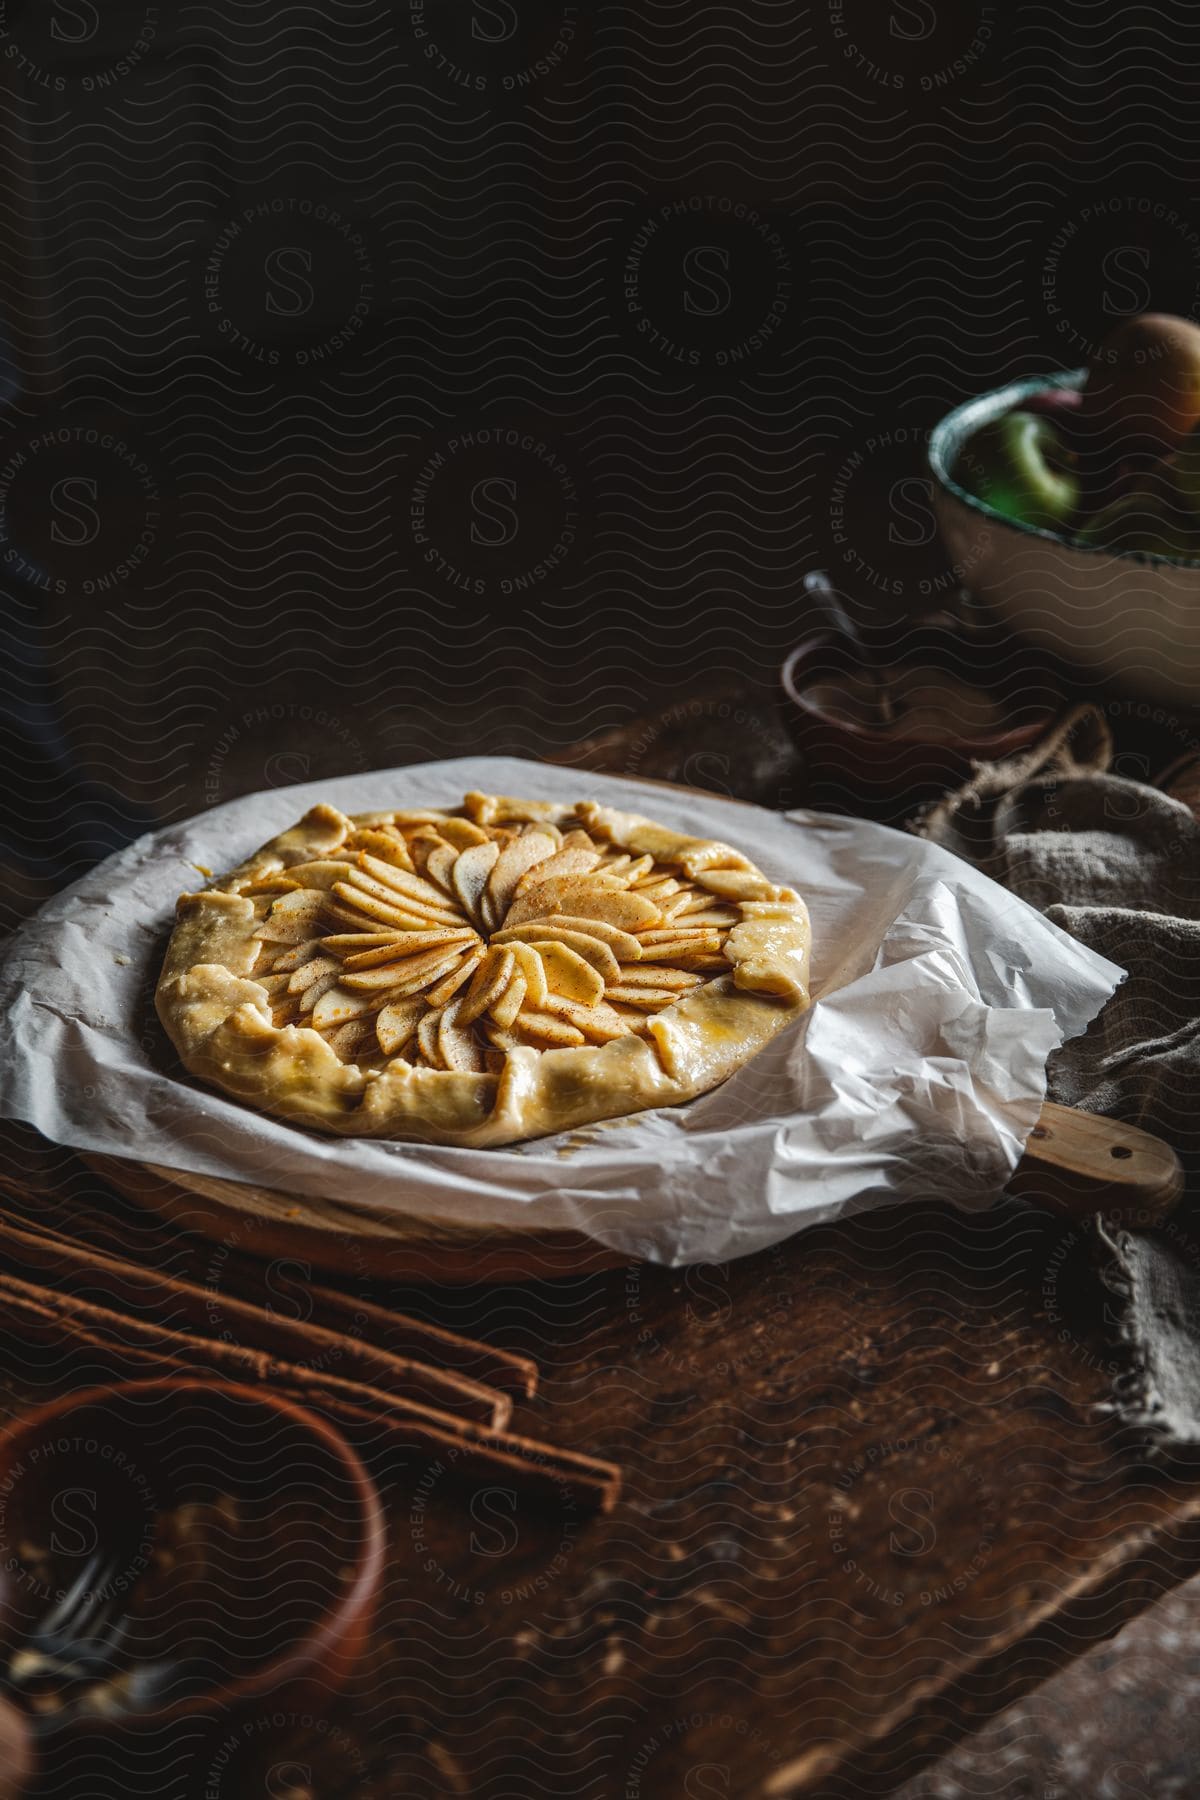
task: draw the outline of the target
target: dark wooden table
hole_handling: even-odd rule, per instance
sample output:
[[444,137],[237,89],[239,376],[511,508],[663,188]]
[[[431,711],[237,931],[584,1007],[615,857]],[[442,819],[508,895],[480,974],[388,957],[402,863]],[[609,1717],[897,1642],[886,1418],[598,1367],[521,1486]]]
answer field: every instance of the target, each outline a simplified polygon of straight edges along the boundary
[[[285,1767],[314,1771],[286,1794],[520,1797],[545,1790],[590,1799],[885,1794],[1195,1567],[1200,1556],[1200,1485],[1183,1470],[1147,1467],[1120,1425],[1100,1411],[1114,1368],[1084,1234],[1015,1203],[980,1218],[915,1207],[809,1232],[776,1250],[726,1267],[637,1268],[525,1287],[392,1291],[409,1308],[536,1354],[544,1371],[541,1395],[519,1411],[518,1424],[623,1461],[626,1491],[610,1519],[465,1479],[442,1459],[380,1464],[392,1536],[389,1585],[372,1656],[351,1693],[301,1710],[266,1709],[216,1740],[148,1737],[143,1771],[121,1770],[126,1793],[260,1795]],[[6,1157],[86,1206],[120,1206],[80,1164],[18,1132],[6,1138]],[[7,1410],[85,1376],[4,1344]],[[152,1219],[129,1214],[128,1235],[142,1261],[170,1266],[173,1238]],[[72,1793],[73,1762],[50,1759],[42,1792]]]
[[[518,1413],[517,1427],[621,1460],[627,1473],[622,1502],[607,1520],[467,1479],[443,1460],[380,1464],[391,1529],[390,1577],[372,1656],[349,1693],[302,1710],[267,1709],[216,1739],[148,1739],[141,1768],[121,1768],[122,1791],[204,1796],[466,1796],[514,1800],[549,1791],[585,1800],[882,1795],[908,1782],[907,1795],[1073,1796],[1101,1792],[1061,1744],[1014,1776],[1007,1720],[1091,1717],[1105,1672],[1087,1659],[1039,1690],[1038,1686],[1200,1565],[1200,1482],[1188,1468],[1153,1463],[1105,1406],[1118,1362],[1086,1232],[1014,1203],[979,1217],[914,1207],[810,1231],[774,1251],[724,1267],[635,1268],[521,1287],[391,1290],[405,1307],[535,1354],[544,1370],[541,1394]],[[85,1206],[120,1206],[77,1161],[19,1130],[5,1137],[6,1161]],[[4,1405],[12,1412],[63,1383],[67,1370],[4,1343]],[[128,1214],[128,1235],[143,1260],[170,1267],[174,1240],[155,1220]],[[578,758],[649,775],[687,773],[610,745]],[[49,1759],[43,1792],[78,1792],[74,1762]],[[985,1769],[951,1746],[967,1734]],[[742,779],[731,764],[708,766],[732,787]],[[1104,1771],[1126,1767],[1111,1738]]]

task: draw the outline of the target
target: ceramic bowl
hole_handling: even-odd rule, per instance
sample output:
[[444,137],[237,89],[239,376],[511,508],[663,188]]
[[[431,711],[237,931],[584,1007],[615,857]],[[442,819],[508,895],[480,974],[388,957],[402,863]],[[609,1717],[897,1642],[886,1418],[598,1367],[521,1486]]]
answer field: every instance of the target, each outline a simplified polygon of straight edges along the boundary
[[59,1398],[21,1418],[0,1441],[0,1654],[6,1663],[84,1572],[116,1616],[127,1617],[132,1703],[98,1718],[95,1708],[42,1716],[43,1730],[94,1734],[157,1728],[344,1683],[366,1646],[384,1562],[385,1528],[379,1496],[359,1458],[334,1428],[300,1406],[260,1388],[183,1377],[95,1388]]
[[1019,635],[1110,686],[1172,705],[1193,704],[1200,695],[1200,562],[1080,545],[1058,534],[1001,515],[958,483],[953,473],[978,429],[1050,386],[1082,388],[1088,371],[1080,369],[1055,377],[1042,376],[1016,382],[964,403],[943,418],[931,435],[929,451],[934,511],[961,583]]

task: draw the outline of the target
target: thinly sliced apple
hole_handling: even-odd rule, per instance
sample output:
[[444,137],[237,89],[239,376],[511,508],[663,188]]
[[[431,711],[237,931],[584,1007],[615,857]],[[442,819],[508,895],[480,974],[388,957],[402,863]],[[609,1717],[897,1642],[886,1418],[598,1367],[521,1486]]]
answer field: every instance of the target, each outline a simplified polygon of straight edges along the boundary
[[344,879],[353,865],[352,856],[347,858],[314,860],[301,864],[293,865],[289,874],[296,886],[328,892],[337,880]]
[[548,991],[545,970],[537,950],[530,945],[515,940],[510,947],[517,966],[525,981],[528,1007],[539,1008],[544,1002]]
[[544,831],[531,831],[509,841],[501,850],[486,883],[482,905],[484,924],[493,932],[505,918],[519,882],[530,868],[554,855],[558,846],[556,838]]
[[256,974],[254,978],[272,1000],[283,1001],[287,999],[291,977],[284,971],[260,975]]
[[635,892],[595,890],[591,893],[580,896],[573,907],[563,908],[567,912],[573,911],[577,916],[607,923],[627,932],[639,932],[654,925],[661,917],[660,910],[654,902]]
[[411,957],[391,961],[383,966],[344,972],[342,983],[348,991],[384,993],[391,990],[417,991],[424,988],[428,981],[437,978],[443,970],[457,961],[457,950],[455,946],[418,952]]
[[581,1045],[585,1040],[581,1031],[558,1016],[525,1007],[517,1016],[515,1024],[518,1031],[535,1040],[538,1048],[566,1048]]
[[327,898],[320,890],[304,888],[281,896],[272,904],[266,917],[253,935],[262,941],[295,945],[320,934],[321,923]]
[[613,1004],[649,1011],[657,1011],[681,999],[680,992],[668,987],[637,986],[620,984],[608,990],[608,1001]]
[[468,926],[456,930],[441,928],[397,934],[384,944],[346,957],[344,965],[348,972],[367,969],[401,961],[412,955],[442,946],[448,950],[455,945],[463,947],[476,940],[476,935]]
[[515,891],[518,896],[533,886],[548,880],[591,873],[600,862],[600,854],[593,849],[574,846],[561,849],[545,861],[536,864],[519,879]]
[[505,924],[516,925],[534,918],[566,916],[599,920],[625,931],[636,931],[655,924],[661,917],[658,907],[643,897],[615,886],[605,887],[595,878],[564,877],[554,881],[540,884],[520,895],[509,909]]
[[340,972],[342,965],[336,957],[326,956],[319,956],[310,959],[288,977],[288,992],[301,994],[320,978],[331,973],[336,977]]
[[669,927],[651,928],[639,934],[643,960],[647,958],[651,950],[658,950],[667,945],[676,944],[692,949],[719,949],[721,944],[720,932],[708,927],[691,928],[684,925],[676,924]]
[[619,979],[619,963],[608,943],[596,935],[581,930],[573,930],[553,922],[537,921],[514,929],[514,936],[521,940],[540,946],[557,943],[569,949],[592,967],[603,982]]
[[594,1005],[603,997],[605,980],[592,963],[562,941],[541,941],[534,947],[544,969],[546,985],[552,992],[586,1007]]
[[700,978],[690,971],[675,968],[661,967],[654,963],[644,963],[623,967],[619,971],[619,984],[626,987],[669,988],[682,992],[689,991],[698,984]]
[[519,969],[514,968],[514,973],[506,989],[499,999],[492,1004],[490,1011],[492,1019],[500,1026],[511,1027],[525,1002],[526,994],[526,985],[524,976]]
[[356,1062],[365,1052],[369,1055],[372,1032],[368,1023],[360,1021],[350,1021],[327,1034],[326,1041],[343,1061]]
[[461,959],[458,965],[426,992],[426,999],[431,1006],[445,1006],[469,978],[484,952],[481,945],[478,950],[461,955]]
[[519,938],[532,941],[531,934],[546,927],[555,932],[568,932],[585,935],[606,944],[621,961],[639,960],[641,953],[639,940],[630,933],[604,921],[564,913],[535,919],[512,928],[506,927],[495,933],[493,941],[497,943],[507,942]]
[[454,846],[459,852],[490,842],[486,832],[472,822],[461,818],[448,817],[439,820],[437,828],[441,836]]
[[672,916],[671,924],[688,931],[704,928],[727,931],[739,923],[740,914],[714,903],[706,907],[693,908]]
[[456,902],[446,895],[439,906],[403,896],[355,870],[350,885],[359,894],[368,894],[395,909],[398,913],[414,918],[418,925],[409,929],[460,928],[470,923],[462,917]]
[[318,940],[325,950],[347,957],[398,942],[403,934],[384,929],[373,932],[359,932],[327,935]]
[[470,1024],[489,1010],[509,986],[515,971],[515,960],[511,951],[504,947],[492,946],[476,969],[459,1015],[461,1024]]
[[389,829],[362,829],[355,834],[353,841],[354,849],[366,852],[387,865],[411,872],[415,872],[405,841],[401,835]]
[[[348,901],[336,894],[332,895],[327,910],[327,920],[351,928],[338,935],[342,937],[371,935],[381,938],[405,932],[447,927],[449,920],[424,915],[375,901],[348,886],[346,890],[353,898]],[[368,933],[368,926],[376,926],[376,932]]]
[[437,1039],[441,1060],[445,1068],[463,1072],[478,1073],[483,1071],[484,1061],[482,1049],[472,1032],[461,1024],[461,1001],[455,1000],[442,1008],[438,1016]]
[[324,993],[313,1010],[311,1024],[319,1030],[330,1030],[350,1020],[379,1010],[380,996],[373,993],[351,992],[339,986]]
[[468,916],[474,920],[480,920],[482,898],[490,875],[500,855],[499,845],[492,841],[486,840],[461,851],[457,857],[452,874],[453,889]]
[[681,895],[690,896],[695,890],[684,886],[675,878],[669,875],[658,874],[652,879],[644,879],[635,884],[635,891],[661,905],[672,899],[678,899]]
[[727,869],[709,869],[705,871],[703,880],[705,889],[723,898],[741,902],[757,900],[770,900],[778,897],[780,891],[762,875],[753,870],[731,868]]
[[417,874],[425,878],[426,865],[432,852],[439,847],[448,846],[437,825],[431,823],[420,826],[408,835],[407,843]]
[[293,972],[310,960],[327,941],[320,938],[304,939],[294,947],[283,951],[271,961],[271,974],[283,974]]
[[392,899],[412,903],[419,908],[427,907],[440,912],[455,912],[446,895],[436,884],[415,873],[410,873],[378,860],[366,852],[360,852],[356,860],[358,865],[350,878],[357,885],[365,885],[365,879],[370,878],[384,886]]
[[440,1012],[427,1010],[419,1022],[417,1030],[417,1043],[424,1059],[432,1068],[443,1067],[439,1038]]
[[423,999],[417,997],[390,1003],[381,1010],[376,1021],[376,1033],[381,1047],[386,1055],[394,1056],[414,1037],[420,1020],[428,1010]]
[[431,853],[426,864],[426,876],[449,895],[453,893],[452,881],[453,871],[459,855],[457,848],[449,844],[442,844]]
[[[633,860],[626,873],[630,885],[643,886],[655,868],[654,858],[649,855],[643,855]],[[668,875],[661,878],[667,881],[674,879]]]
[[676,942],[644,947],[642,964],[651,966],[662,963],[688,971],[698,966],[720,966],[722,954],[719,946]]
[[504,926],[517,925],[537,916],[552,916],[572,909],[567,903],[579,894],[592,892],[598,886],[607,892],[620,892],[619,882],[596,875],[589,878],[578,875],[544,878],[536,867],[530,874],[533,878],[524,882],[519,893],[515,894],[505,914]]
[[447,910],[437,911],[370,892],[361,884],[366,878],[360,876],[357,883],[336,884],[334,894],[343,904],[352,918],[364,916],[399,929],[427,929],[433,926],[456,926],[462,923],[461,918]]
[[[396,998],[429,990],[458,966],[461,949],[452,946],[447,954],[432,950],[411,958],[389,970],[370,970],[343,976],[342,986],[351,991],[385,992]],[[385,978],[377,982],[376,977]]]
[[561,1018],[578,1029],[588,1041],[599,1043],[607,1042],[628,1034],[628,1027],[613,1009],[603,1002],[592,1005],[584,1005],[551,992],[543,1010]]

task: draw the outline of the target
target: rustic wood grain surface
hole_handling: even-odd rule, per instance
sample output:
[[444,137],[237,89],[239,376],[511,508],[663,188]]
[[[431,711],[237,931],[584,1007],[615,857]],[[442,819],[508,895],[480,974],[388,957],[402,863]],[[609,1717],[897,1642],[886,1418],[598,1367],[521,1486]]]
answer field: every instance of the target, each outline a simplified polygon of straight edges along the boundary
[[[610,1519],[465,1479],[441,1457],[380,1464],[392,1535],[390,1578],[372,1657],[351,1694],[236,1723],[233,1747],[205,1788],[225,1742],[174,1743],[191,1764],[178,1793],[270,1794],[265,1775],[288,1764],[314,1771],[298,1795],[414,1795],[746,1796],[880,1794],[1195,1566],[1200,1553],[1200,1487],[1181,1470],[1149,1469],[1101,1403],[1113,1373],[1084,1232],[1013,1204],[982,1218],[914,1208],[810,1232],[778,1250],[722,1268],[620,1270],[519,1288],[391,1291],[406,1307],[538,1355],[543,1391],[514,1414],[516,1427],[621,1460],[625,1494]],[[13,1410],[87,1370],[69,1370],[6,1344],[6,1405]],[[57,1152],[42,1152],[41,1175],[82,1210],[100,1203],[124,1217],[89,1172]],[[125,1228],[142,1261],[170,1266],[173,1240],[153,1219],[130,1214]],[[67,1792],[79,1771],[74,1753],[47,1762],[44,1792]],[[274,1265],[275,1304],[292,1305],[304,1272]],[[6,1149],[29,1172],[38,1158],[31,1136],[18,1132]],[[147,1767],[161,1784],[166,1747],[147,1736]],[[210,1284],[219,1314],[222,1259],[216,1248]]]

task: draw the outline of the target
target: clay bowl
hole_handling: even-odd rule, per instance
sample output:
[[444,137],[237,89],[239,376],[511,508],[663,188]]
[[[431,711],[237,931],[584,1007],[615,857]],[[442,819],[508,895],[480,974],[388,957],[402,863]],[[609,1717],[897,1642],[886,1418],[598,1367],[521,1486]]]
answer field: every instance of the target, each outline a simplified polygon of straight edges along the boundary
[[385,1558],[385,1526],[377,1489],[355,1453],[329,1424],[292,1403],[261,1389],[184,1377],[97,1388],[60,1398],[26,1415],[0,1441],[0,1649],[5,1663],[86,1567],[94,1585],[98,1550],[109,1557],[100,1591],[129,1619],[129,1702],[105,1717],[75,1707],[39,1716],[41,1734],[112,1735],[226,1714],[261,1701],[327,1691],[343,1684],[365,1650]]
[[855,666],[844,642],[829,632],[817,632],[804,639],[786,659],[781,672],[783,710],[788,729],[806,767],[806,798],[815,806],[863,815],[899,825],[917,806],[953,790],[967,780],[975,763],[996,761],[1030,747],[1046,732],[1062,707],[1061,693],[1051,673],[1026,650],[990,633],[970,640],[950,630],[931,628],[906,632],[894,661],[922,671],[934,682],[943,675],[984,688],[998,701],[1003,721],[998,727],[971,731],[956,728],[952,720],[932,729],[897,721],[887,726],[861,722],[828,703],[839,679],[855,675]]

